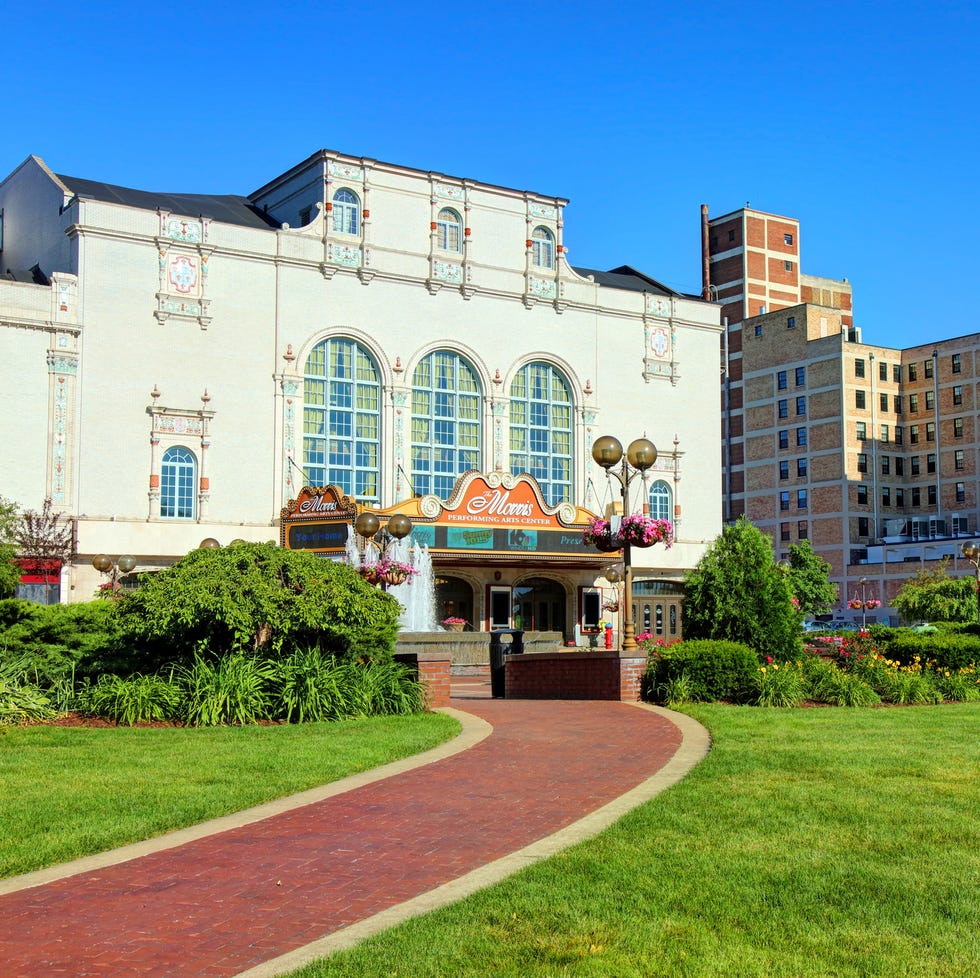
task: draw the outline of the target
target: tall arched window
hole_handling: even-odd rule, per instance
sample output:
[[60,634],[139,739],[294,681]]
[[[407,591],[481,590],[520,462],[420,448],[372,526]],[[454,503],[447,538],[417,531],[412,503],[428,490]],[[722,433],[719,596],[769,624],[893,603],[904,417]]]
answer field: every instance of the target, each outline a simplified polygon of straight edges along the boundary
[[160,517],[171,519],[195,519],[195,490],[197,463],[195,456],[186,448],[179,446],[168,448],[163,454],[161,464],[160,495]]
[[673,520],[672,490],[664,480],[658,480],[653,483],[650,490],[649,504],[651,518]]
[[462,221],[459,215],[453,210],[449,208],[442,208],[437,217],[437,249],[459,253],[462,249]]
[[572,499],[572,399],[569,384],[559,370],[544,362],[532,362],[520,369],[511,386],[510,465],[513,474],[524,472],[533,475],[541,486],[546,500],[552,505]]
[[380,464],[381,388],[377,366],[369,353],[354,341],[336,337],[322,341],[311,352],[306,363],[304,389],[304,471],[308,484],[314,486],[333,484],[363,502],[380,502]]
[[341,188],[334,194],[332,211],[333,215],[333,231],[353,235],[359,234],[359,199],[354,192],[346,188]]
[[440,349],[430,354],[420,361],[413,374],[412,413],[412,486],[417,495],[434,494],[443,499],[448,498],[458,476],[467,470],[480,468],[481,454],[481,392],[476,374],[471,365],[456,353]]
[[532,264],[536,267],[548,269],[554,268],[555,254],[554,236],[548,229],[539,226],[535,228],[532,234]]

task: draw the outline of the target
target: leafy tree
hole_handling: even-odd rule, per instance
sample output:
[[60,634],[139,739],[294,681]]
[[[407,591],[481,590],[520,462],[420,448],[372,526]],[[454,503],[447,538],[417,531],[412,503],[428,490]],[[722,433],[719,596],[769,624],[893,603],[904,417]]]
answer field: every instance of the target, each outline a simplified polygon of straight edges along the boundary
[[[325,652],[366,661],[387,661],[393,654],[400,610],[397,601],[367,583],[352,568],[273,545],[242,543],[219,549],[193,551],[166,570],[141,576],[139,589],[119,598],[119,614],[124,633],[131,636],[151,660],[161,664],[191,661],[195,653],[224,654],[235,651],[276,655],[300,646],[317,646]],[[146,656],[133,656],[145,668]]]
[[948,557],[934,570],[923,569],[906,581],[892,603],[906,621],[924,620],[929,621],[975,621],[977,616],[977,604],[976,583],[974,577],[953,578],[947,573]]
[[14,540],[14,532],[17,521],[17,508],[16,504],[0,496],[0,599],[12,596],[15,592],[20,579],[20,569],[15,562],[16,552],[16,546]]
[[770,539],[743,517],[726,527],[685,581],[684,638],[726,639],[748,645],[758,653],[780,658],[792,658],[802,649],[798,615],[792,604],[792,594],[787,576],[776,565]]
[[810,540],[805,540],[789,547],[789,568],[787,576],[791,590],[797,600],[799,613],[804,616],[815,615],[829,611],[837,600],[837,589],[834,583],[829,580],[831,565],[814,552]]

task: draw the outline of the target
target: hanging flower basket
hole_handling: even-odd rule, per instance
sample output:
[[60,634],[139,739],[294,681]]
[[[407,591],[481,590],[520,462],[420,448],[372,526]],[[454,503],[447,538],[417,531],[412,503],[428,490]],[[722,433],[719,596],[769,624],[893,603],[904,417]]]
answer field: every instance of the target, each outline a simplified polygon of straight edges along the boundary
[[368,584],[375,585],[381,582],[376,565],[361,565],[356,568],[357,572],[363,577]]
[[609,601],[602,604],[602,610],[610,612],[617,612],[619,609],[619,601]]
[[384,557],[375,564],[361,565],[356,568],[357,572],[370,584],[375,585],[397,586],[409,581],[418,571],[409,564]]
[[671,522],[664,519],[655,519],[637,514],[622,519],[618,533],[613,535],[608,520],[597,518],[592,519],[589,526],[583,533],[583,544],[594,546],[602,552],[610,552],[621,549],[625,543],[638,547],[649,547],[661,542],[669,549],[673,541],[673,530]]
[[848,608],[852,610],[873,610],[881,607],[881,601],[873,598],[862,602],[861,600],[856,598],[848,601]]

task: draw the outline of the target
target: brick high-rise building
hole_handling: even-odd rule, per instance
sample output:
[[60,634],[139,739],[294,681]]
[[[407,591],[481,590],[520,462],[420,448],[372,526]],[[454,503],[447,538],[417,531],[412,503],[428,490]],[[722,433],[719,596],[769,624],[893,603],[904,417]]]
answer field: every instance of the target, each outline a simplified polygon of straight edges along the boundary
[[785,556],[788,546],[806,538],[832,567],[832,579],[839,584],[839,613],[861,581],[888,604],[909,575],[946,557],[957,574],[974,571],[960,553],[960,544],[978,531],[977,461],[980,450],[975,393],[980,374],[980,333],[904,349],[866,344],[853,320],[850,283],[803,275],[799,270],[799,222],[746,208],[709,221],[703,208],[705,294],[721,304],[728,328],[723,335],[724,510],[727,520],[743,514],[772,537],[778,557]]

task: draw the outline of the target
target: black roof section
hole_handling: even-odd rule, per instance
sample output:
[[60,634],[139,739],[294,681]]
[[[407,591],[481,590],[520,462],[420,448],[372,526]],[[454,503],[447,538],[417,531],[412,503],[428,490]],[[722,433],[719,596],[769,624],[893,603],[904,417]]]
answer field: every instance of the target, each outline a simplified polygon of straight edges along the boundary
[[46,286],[50,286],[51,282],[37,263],[29,269],[13,269],[7,268],[4,273],[0,277],[12,281],[30,284],[34,284]]
[[578,267],[574,267],[575,272],[584,277],[591,277],[599,284],[603,286],[633,291],[646,292],[668,296],[687,297],[684,293],[680,293],[628,265],[624,265],[607,271],[602,271]]
[[171,193],[144,191],[58,174],[58,178],[78,197],[125,205],[141,209],[154,210],[162,209],[183,216],[199,216],[225,223],[260,229],[279,228],[279,223],[274,221],[257,208],[245,197],[234,195],[212,195]]

